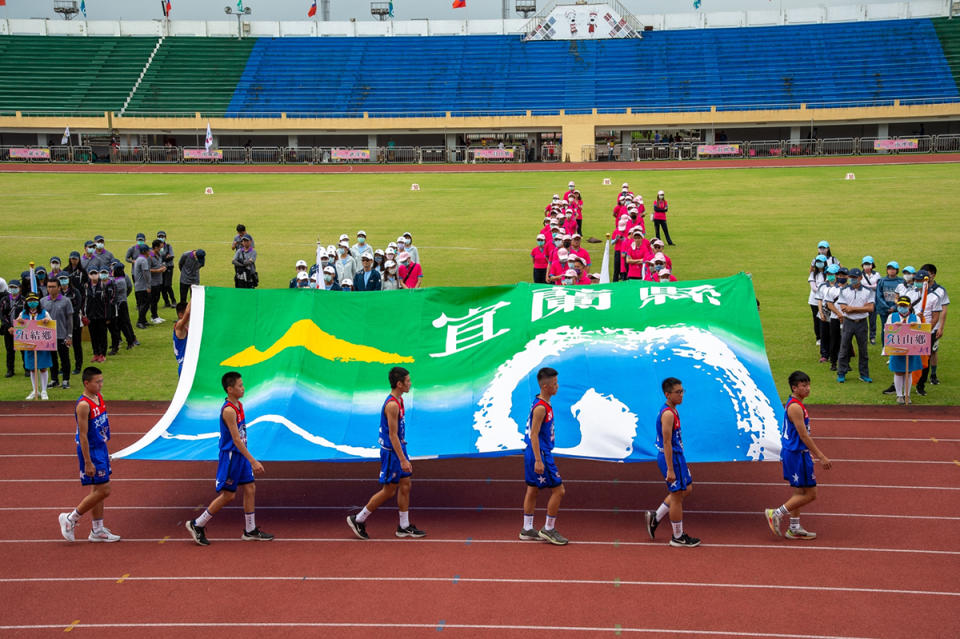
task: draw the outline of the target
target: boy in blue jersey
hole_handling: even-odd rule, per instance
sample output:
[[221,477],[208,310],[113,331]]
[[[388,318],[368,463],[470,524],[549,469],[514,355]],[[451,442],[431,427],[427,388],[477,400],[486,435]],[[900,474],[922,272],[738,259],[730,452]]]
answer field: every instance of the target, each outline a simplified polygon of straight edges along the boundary
[[[804,530],[800,523],[800,509],[817,498],[816,478],[814,471],[814,460],[818,459],[824,469],[830,469],[833,463],[819,449],[810,435],[808,412],[802,402],[810,393],[810,377],[802,371],[795,371],[787,378],[792,393],[786,405],[781,434],[781,458],[784,477],[794,489],[794,495],[785,503],[777,509],[766,509],[765,514],[769,527],[774,534],[796,540],[811,540],[816,538],[816,533]],[[789,514],[790,520],[789,528],[785,535],[781,529],[782,518]]]
[[673,530],[670,545],[676,547],[695,547],[701,544],[701,539],[687,535],[683,529],[683,501],[692,491],[692,478],[686,463],[683,450],[680,421],[676,407],[682,403],[685,391],[680,380],[671,376],[662,381],[661,387],[665,397],[665,403],[660,409],[656,421],[656,446],[658,450],[658,465],[665,479],[669,493],[657,510],[645,512],[646,528],[651,539],[655,538],[655,531],[663,517],[669,513],[670,522]]
[[90,511],[92,515],[92,530],[88,537],[91,542],[115,542],[120,540],[120,536],[114,534],[103,525],[104,501],[110,494],[110,480],[111,472],[109,454],[106,443],[110,438],[109,422],[105,404],[101,394],[103,379],[102,371],[95,367],[88,367],[82,372],[83,393],[77,401],[75,408],[75,417],[77,426],[76,439],[81,485],[91,487],[91,491],[72,512],[59,514],[60,531],[64,538],[71,542],[75,540],[75,527],[84,513]]
[[427,534],[409,522],[409,517],[412,465],[407,454],[405,435],[405,411],[402,395],[410,391],[412,385],[409,372],[401,367],[393,367],[387,376],[392,390],[385,400],[381,410],[379,441],[381,456],[381,468],[379,476],[380,490],[372,496],[364,508],[355,515],[349,515],[346,521],[353,532],[358,538],[366,540],[369,536],[365,528],[365,522],[375,510],[396,495],[399,514],[399,523],[395,535],[399,537],[422,538]]
[[[540,392],[535,398],[528,421],[524,438],[526,447],[524,452],[526,492],[523,503],[523,527],[519,535],[521,540],[545,540],[555,545],[566,545],[569,541],[554,528],[560,504],[565,493],[565,489],[552,455],[555,441],[554,414],[549,400],[558,392],[558,372],[551,368],[543,368],[538,371],[537,376]],[[534,527],[534,518],[538,494],[541,488],[551,488],[551,493],[547,506],[546,524],[539,532]]]
[[190,303],[182,301],[176,305],[177,321],[174,325],[173,338],[174,355],[178,365],[178,377],[180,376],[185,356],[187,339],[189,329],[190,317]]
[[245,541],[270,541],[275,537],[259,529],[255,522],[255,484],[254,473],[265,473],[263,465],[253,457],[246,445],[246,424],[243,406],[240,401],[245,391],[240,373],[231,371],[223,375],[221,380],[222,386],[227,395],[220,412],[219,458],[216,479],[217,496],[198,518],[186,522],[186,528],[196,543],[203,546],[211,544],[205,534],[205,527],[215,514],[234,499],[238,487],[242,487],[245,524],[241,539]]

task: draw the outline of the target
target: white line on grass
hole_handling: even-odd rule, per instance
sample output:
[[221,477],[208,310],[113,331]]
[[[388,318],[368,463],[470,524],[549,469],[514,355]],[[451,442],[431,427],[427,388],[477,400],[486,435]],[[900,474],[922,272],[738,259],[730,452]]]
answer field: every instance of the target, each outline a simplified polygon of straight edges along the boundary
[[[594,585],[607,586],[611,585],[674,588],[706,588],[763,590],[809,591],[930,596],[960,597],[960,592],[947,591],[877,588],[861,588],[850,586],[839,586],[775,584],[754,584],[719,582],[659,581],[588,579],[552,579],[529,577],[516,578],[480,577],[475,578],[459,576],[456,583],[534,584],[590,586]],[[226,582],[285,582],[289,581],[340,582],[374,582],[417,583],[428,582],[452,584],[452,577],[344,576],[197,576],[177,575],[173,576],[148,576],[126,577],[123,581],[132,582],[136,581],[149,582],[165,581]],[[116,581],[116,576],[104,577],[63,577],[1,578],[0,583],[43,583],[47,582],[78,583]]]
[[150,192],[146,193],[99,193],[98,196],[130,196],[134,197],[143,196],[164,196],[169,195],[168,193],[156,192]]
[[144,623],[99,623],[12,625],[0,626],[0,630],[64,629],[66,625],[73,629],[182,628],[206,628],[217,629],[234,627],[239,629],[254,628],[380,628],[388,630],[399,629],[421,629],[441,631],[445,629],[459,630],[528,631],[541,632],[545,631],[562,632],[601,632],[619,635],[623,633],[696,636],[757,637],[776,639],[874,639],[869,637],[838,635],[821,635],[728,631],[712,629],[707,630],[668,628],[578,626],[465,624],[440,622],[433,624],[392,622],[387,623],[365,622],[166,622]]
[[[846,547],[824,546],[807,543],[794,544],[787,542],[778,543],[772,540],[769,544],[743,544],[721,543],[702,544],[699,548],[714,549],[749,549],[799,551],[822,551],[913,554],[943,556],[960,556],[960,551],[927,549],[897,548]],[[663,542],[597,541],[572,540],[569,545],[576,546],[622,546],[639,547],[670,548],[669,544]],[[389,537],[380,539],[370,539],[362,542],[368,544],[374,543],[456,544],[464,544],[466,540],[462,538],[456,539],[424,538],[414,541]],[[356,538],[339,537],[335,538],[278,538],[273,541],[279,543],[310,543],[355,544],[360,542]],[[56,538],[0,539],[0,544],[25,544],[66,543],[61,536]],[[123,538],[124,544],[142,543],[155,544],[163,540],[165,543],[178,542],[196,543],[190,538],[167,538]],[[510,539],[487,539],[469,538],[470,544],[511,544],[528,545],[532,543],[514,538]],[[207,537],[213,542],[243,542],[239,537],[217,538]]]

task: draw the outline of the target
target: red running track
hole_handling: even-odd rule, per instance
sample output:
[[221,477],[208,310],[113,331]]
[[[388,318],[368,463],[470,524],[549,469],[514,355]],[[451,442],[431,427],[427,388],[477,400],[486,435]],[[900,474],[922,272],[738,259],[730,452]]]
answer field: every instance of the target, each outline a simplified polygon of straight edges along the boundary
[[[225,508],[207,527],[213,545],[199,548],[188,539],[182,524],[213,497],[213,463],[116,460],[105,522],[125,539],[116,545],[68,544],[60,537],[55,515],[72,507],[86,491],[78,485],[69,403],[0,404],[0,477],[4,498],[0,507],[0,636],[46,636],[64,631],[99,637],[165,637],[191,630],[208,638],[253,633],[269,636],[332,637],[435,636],[437,632],[466,637],[641,635],[715,637],[960,637],[960,548],[955,531],[960,520],[960,408],[813,407],[814,433],[836,468],[820,472],[821,498],[803,516],[805,526],[821,535],[813,542],[792,542],[772,536],[761,515],[763,507],[779,505],[790,494],[775,463],[693,464],[695,491],[687,503],[685,528],[705,541],[697,550],[668,547],[664,530],[651,542],[642,527],[644,509],[657,505],[665,492],[654,465],[559,460],[568,489],[557,527],[573,541],[565,548],[517,540],[523,486],[518,458],[416,461],[411,520],[429,532],[424,540],[395,539],[396,508],[384,508],[369,520],[370,542],[354,539],[343,519],[375,490],[376,465],[368,463],[319,464],[267,462],[268,474],[258,481],[258,523],[278,537],[273,543],[238,543],[243,521],[238,507]],[[112,402],[113,449],[133,442],[164,410],[161,404]],[[77,528],[81,540],[90,526],[88,514]]]

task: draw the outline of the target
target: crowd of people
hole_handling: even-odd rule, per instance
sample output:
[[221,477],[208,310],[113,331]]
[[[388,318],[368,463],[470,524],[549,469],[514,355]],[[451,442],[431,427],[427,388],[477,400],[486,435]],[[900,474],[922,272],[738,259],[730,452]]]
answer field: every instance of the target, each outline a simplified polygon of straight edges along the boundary
[[[674,246],[667,225],[668,203],[663,190],[658,192],[651,215],[655,230],[655,237],[647,240],[644,216],[646,210],[642,195],[633,193],[627,183],[623,183],[613,208],[614,230],[605,234],[613,251],[612,280],[617,281],[632,279],[653,282],[675,282],[672,260],[663,252],[665,245],[661,237],[662,231],[668,245]],[[534,283],[574,286],[595,283],[600,276],[589,272],[593,265],[589,252],[582,244],[583,198],[571,180],[564,195],[554,194],[550,203],[546,205],[542,228],[536,238],[537,246],[531,250]]]
[[878,273],[874,258],[869,255],[864,256],[859,267],[845,267],[832,253],[829,241],[820,241],[818,251],[809,268],[808,279],[809,286],[808,303],[811,309],[815,338],[820,352],[819,363],[830,364],[830,370],[837,372],[837,382],[844,383],[851,370],[850,360],[857,357],[859,380],[870,384],[868,342],[875,345],[879,323],[881,338],[883,334],[883,326],[900,322],[929,324],[931,328],[931,353],[928,357],[895,355],[889,357],[888,368],[893,374],[893,383],[882,393],[896,396],[899,404],[911,404],[911,388],[915,385],[916,394],[926,396],[926,384],[939,385],[937,374],[939,342],[943,335],[949,302],[947,291],[937,281],[937,267],[927,262],[918,269],[910,265],[901,268],[899,262],[892,260],[886,263],[885,276]]

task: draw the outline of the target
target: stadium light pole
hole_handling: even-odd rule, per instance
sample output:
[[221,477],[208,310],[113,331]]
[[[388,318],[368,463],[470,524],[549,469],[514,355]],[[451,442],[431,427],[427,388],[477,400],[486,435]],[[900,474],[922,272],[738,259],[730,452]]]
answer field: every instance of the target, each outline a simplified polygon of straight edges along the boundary
[[242,30],[242,16],[249,16],[252,12],[251,7],[247,6],[241,10],[235,11],[229,6],[225,6],[224,9],[225,14],[230,15],[236,15],[238,22],[238,38],[242,39],[243,35]]

